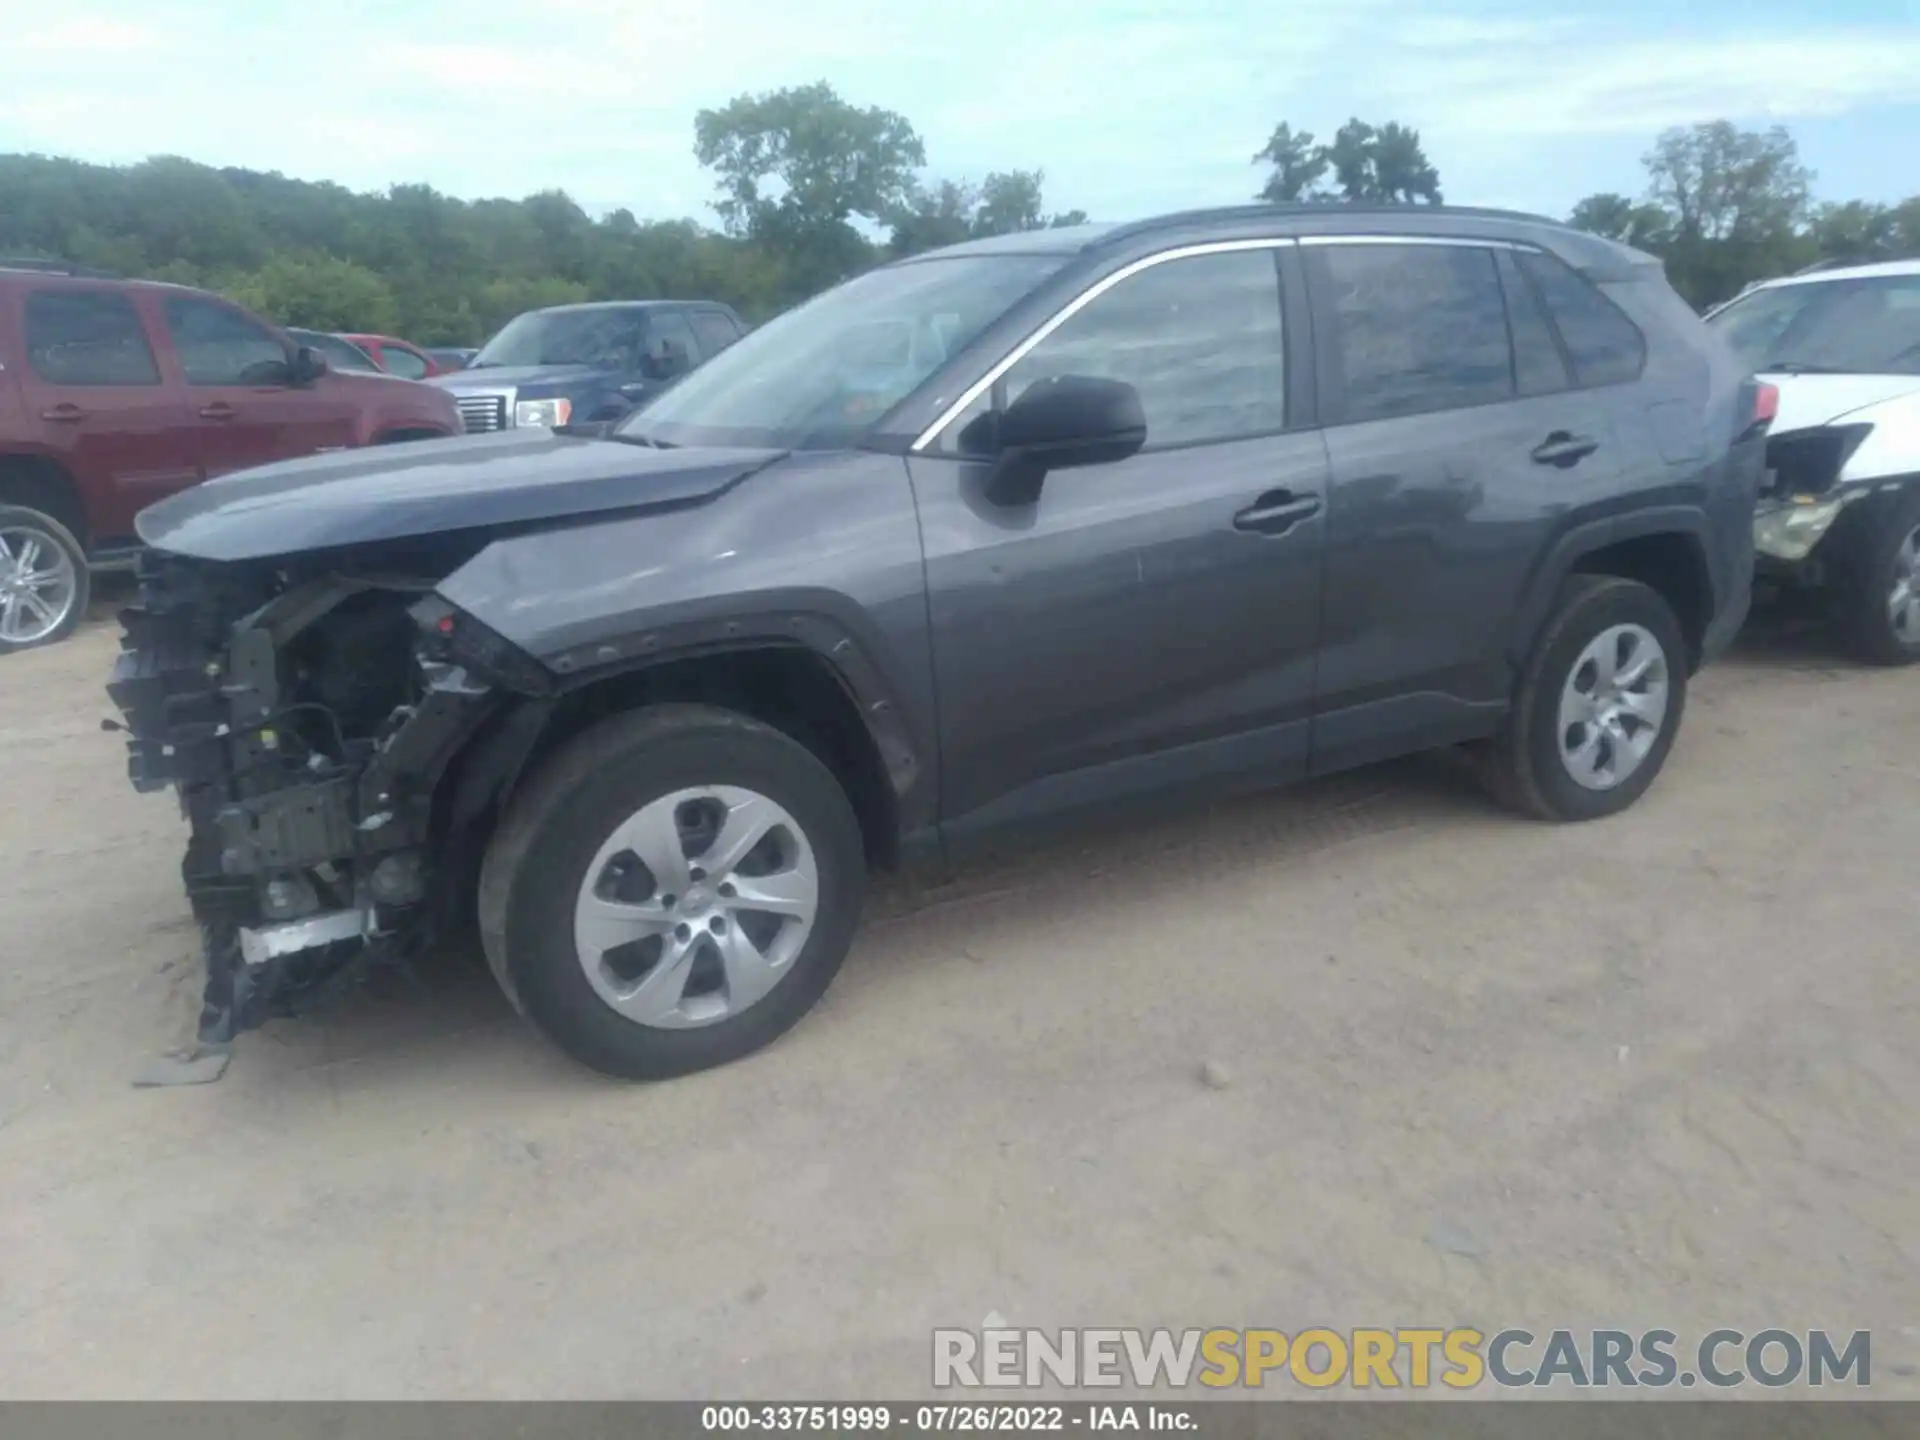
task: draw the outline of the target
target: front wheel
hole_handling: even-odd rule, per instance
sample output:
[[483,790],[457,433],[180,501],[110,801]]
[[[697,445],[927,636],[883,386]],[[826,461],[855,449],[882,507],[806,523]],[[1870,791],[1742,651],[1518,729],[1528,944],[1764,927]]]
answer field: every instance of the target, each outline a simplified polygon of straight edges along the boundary
[[662,1079],[726,1063],[770,1043],[811,1009],[837,972],[857,928],[866,879],[862,838],[849,801],[831,771],[803,745],[747,716],[703,706],[657,706],[603,723],[560,749],[510,805],[482,863],[479,908],[483,945],[493,971],[512,1002],[549,1039],[590,1067],[626,1079]]
[[1619,577],[1580,575],[1567,581],[1525,672],[1505,732],[1488,747],[1485,770],[1490,789],[1504,804],[1540,819],[1575,822],[1615,814],[1629,807],[1649,788],[1666,761],[1684,714],[1688,674],[1684,636],[1669,604],[1649,586]]
[[70,634],[85,616],[90,590],[90,573],[84,548],[66,527],[44,513],[24,507],[0,506],[0,654],[55,643]]
[[1920,662],[1920,487],[1910,487],[1910,491],[1882,515],[1873,516],[1854,533],[1841,580],[1839,622],[1854,653],[1870,663],[1892,667]]

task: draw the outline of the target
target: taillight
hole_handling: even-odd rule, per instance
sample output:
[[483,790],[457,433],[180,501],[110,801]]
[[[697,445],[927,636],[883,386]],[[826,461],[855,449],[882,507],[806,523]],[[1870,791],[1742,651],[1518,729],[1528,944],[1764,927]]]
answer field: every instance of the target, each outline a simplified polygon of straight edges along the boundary
[[1751,423],[1755,429],[1770,425],[1777,416],[1779,407],[1780,395],[1778,387],[1770,383],[1756,381],[1753,417]]

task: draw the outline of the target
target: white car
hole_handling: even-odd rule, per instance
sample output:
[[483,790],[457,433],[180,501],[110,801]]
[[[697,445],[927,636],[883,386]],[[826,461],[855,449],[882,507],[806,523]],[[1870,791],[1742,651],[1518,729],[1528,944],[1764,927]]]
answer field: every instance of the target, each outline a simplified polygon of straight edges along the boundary
[[1853,649],[1870,661],[1891,665],[1920,661],[1920,260],[1821,270],[1758,284],[1711,314],[1708,321],[1780,396],[1768,446],[1769,477],[1755,517],[1760,578],[1825,595]]

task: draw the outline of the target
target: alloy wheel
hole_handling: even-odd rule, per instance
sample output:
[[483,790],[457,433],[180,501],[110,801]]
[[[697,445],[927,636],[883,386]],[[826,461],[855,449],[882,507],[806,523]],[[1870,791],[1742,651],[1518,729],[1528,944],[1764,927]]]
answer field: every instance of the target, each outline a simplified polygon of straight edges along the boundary
[[1559,743],[1561,758],[1572,780],[1589,790],[1609,790],[1623,783],[1642,766],[1658,740],[1667,715],[1670,687],[1667,656],[1656,637],[1641,625],[1625,624],[1606,628],[1587,645],[1573,665],[1564,686],[1559,709]]
[[761,1001],[789,972],[812,932],[820,905],[819,868],[812,845],[794,817],[780,804],[756,791],[730,785],[680,789],[649,802],[615,829],[590,863],[575,901],[574,936],[577,956],[594,991],[620,1014],[643,1026],[679,1029],[710,1025],[737,1015]]
[[33,644],[56,632],[67,620],[77,600],[79,587],[75,564],[65,549],[43,531],[19,526],[0,529],[0,640],[15,645]]

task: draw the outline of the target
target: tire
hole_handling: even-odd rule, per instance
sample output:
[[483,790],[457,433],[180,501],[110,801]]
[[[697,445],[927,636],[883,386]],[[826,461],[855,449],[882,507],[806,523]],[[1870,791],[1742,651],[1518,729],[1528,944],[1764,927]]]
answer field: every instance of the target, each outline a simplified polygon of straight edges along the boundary
[[[62,523],[41,511],[19,506],[0,505],[0,655],[52,644],[69,636],[85,617],[89,603],[91,576],[84,547]],[[13,586],[16,562],[25,558],[33,575],[57,577],[18,589]],[[35,608],[53,611],[51,624]]]
[[[1912,486],[1878,514],[1862,515],[1841,556],[1836,616],[1846,647],[1867,664],[1898,666],[1920,662],[1920,486]],[[1904,624],[1896,624],[1896,604],[1903,610]]]
[[[1569,822],[1601,818],[1629,808],[1651,785],[1666,761],[1684,715],[1688,675],[1687,650],[1679,622],[1667,602],[1649,586],[1619,577],[1575,575],[1564,584],[1522,677],[1509,722],[1485,753],[1483,770],[1489,789],[1506,806],[1536,819]],[[1563,702],[1575,704],[1574,715],[1585,714],[1567,693],[1598,678],[1589,654],[1609,634],[1616,636],[1615,664],[1624,645],[1629,662],[1617,672],[1626,678],[1651,643],[1658,651],[1643,690],[1628,686],[1635,700],[1601,708],[1613,714],[1620,732],[1582,719],[1562,728]],[[1648,725],[1638,717],[1651,706],[1655,670],[1663,677],[1664,693],[1657,724]],[[1565,749],[1576,740],[1596,744],[1578,753],[1590,783],[1582,783]],[[1651,731],[1644,753],[1638,753],[1637,741]],[[1609,760],[1615,777],[1606,780]]]
[[[661,705],[607,720],[551,755],[509,804],[481,866],[478,908],[482,942],[490,967],[515,1008],[556,1046],[594,1070],[625,1079],[666,1079],[730,1062],[770,1043],[797,1022],[825,992],[852,943],[864,899],[866,872],[862,835],[848,797],[832,773],[814,754],[784,734],[735,712],[695,705]],[[717,825],[731,803],[734,815],[781,813],[765,842],[725,875],[682,870],[683,894],[671,895],[638,853],[648,851],[663,872],[671,866],[658,837],[625,849],[613,837],[665,814],[673,844],[692,868],[715,853],[682,831],[688,816]],[[621,910],[602,905],[597,913],[675,917],[678,927],[646,922],[657,938],[608,948],[596,960],[576,942],[577,907],[589,906],[594,893],[613,896]],[[784,865],[781,882],[804,887],[808,864],[815,881],[811,919],[801,932],[797,920],[755,911],[743,898],[769,863]],[[785,963],[753,968],[742,945],[760,959],[762,946]],[[632,986],[629,1010],[617,1009],[614,996]],[[676,996],[677,1009],[642,1020],[638,1011],[659,1011]],[[736,989],[735,975],[750,973],[755,983]]]

